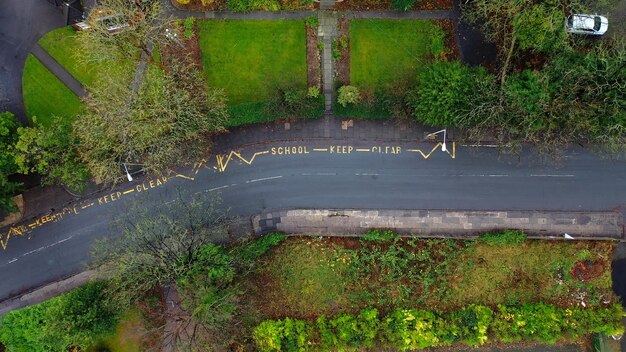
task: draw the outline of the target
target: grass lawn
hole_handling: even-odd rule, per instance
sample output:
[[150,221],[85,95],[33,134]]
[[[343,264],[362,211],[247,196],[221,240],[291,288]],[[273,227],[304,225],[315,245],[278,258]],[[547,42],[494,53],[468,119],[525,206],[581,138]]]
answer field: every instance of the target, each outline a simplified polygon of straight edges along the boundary
[[143,341],[142,340],[146,334],[146,330],[144,320],[141,311],[138,309],[128,311],[124,314],[119,322],[114,335],[111,336],[100,342],[97,347],[94,348],[93,351],[102,351],[104,350],[112,352],[137,352],[141,351]]
[[228,20],[220,21],[213,20],[209,21],[198,21],[199,39],[204,70],[208,85],[224,89],[229,100],[233,120],[228,124],[232,126],[270,120],[276,116],[270,116],[265,110],[265,104],[275,96],[279,88],[289,87],[303,91],[307,89],[306,47],[305,26],[302,20],[274,20],[270,21],[256,20]]
[[39,44],[64,67],[79,81],[87,87],[92,85],[98,78],[99,74],[112,74],[120,77],[120,79],[127,79],[129,83],[137,60],[111,61],[95,62],[87,64],[82,63],[75,57],[78,44],[77,42],[78,32],[70,26],[48,32],[45,36],[40,39]]
[[360,19],[350,21],[350,76],[351,84],[358,87],[362,90],[374,91],[387,88],[396,81],[409,79],[415,76],[419,69],[426,61],[430,60],[433,53],[438,53],[444,51],[444,31],[433,22],[428,20],[397,20],[375,19]]
[[78,97],[57,78],[37,59],[33,55],[29,55],[26,62],[23,77],[23,92],[24,102],[27,114],[31,120],[36,116],[38,121],[44,125],[49,123],[51,116],[58,116],[67,119],[71,121],[82,107],[82,103]]

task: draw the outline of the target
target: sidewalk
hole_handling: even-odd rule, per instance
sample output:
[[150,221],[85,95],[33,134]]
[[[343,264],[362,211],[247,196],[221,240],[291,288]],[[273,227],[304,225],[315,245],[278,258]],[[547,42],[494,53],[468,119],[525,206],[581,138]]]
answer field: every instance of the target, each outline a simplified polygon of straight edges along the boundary
[[522,211],[466,211],[426,210],[340,210],[324,209],[318,210],[300,209],[265,212],[253,218],[254,231],[258,235],[276,231],[295,234],[336,235],[358,236],[373,228],[392,229],[402,234],[429,237],[473,238],[482,233],[497,230],[517,229],[522,230],[532,238],[545,239],[564,239],[564,233],[578,240],[623,240],[623,217],[621,213],[615,212]]
[[32,49],[31,52],[44,66],[62,82],[76,95],[80,98],[87,96],[87,92],[81,83],[75,78],[45,50],[38,44],[35,44]]

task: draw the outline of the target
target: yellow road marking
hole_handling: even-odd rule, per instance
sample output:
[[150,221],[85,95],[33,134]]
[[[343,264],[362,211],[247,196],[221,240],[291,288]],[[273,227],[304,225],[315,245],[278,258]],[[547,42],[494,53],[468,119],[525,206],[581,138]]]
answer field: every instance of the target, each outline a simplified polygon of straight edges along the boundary
[[196,180],[192,177],[191,177],[184,175],[180,174],[176,174],[175,177],[179,177],[185,179],[187,179],[192,181]]
[[94,205],[93,201],[92,203],[85,205],[84,205],[80,208],[85,209],[89,207]]
[[131,193],[135,191],[134,189],[130,189],[128,190],[123,192],[124,195]]
[[318,152],[328,152],[328,148],[314,148],[313,151]]
[[235,151],[231,151],[226,158],[224,162],[225,155],[216,155],[216,158],[220,172],[225,171],[227,167],[231,160],[233,160],[233,155],[239,159],[250,166],[254,161],[257,156],[267,154],[269,153],[269,150],[259,152],[255,152],[249,160],[243,157],[242,157],[240,153]]
[[356,151],[359,152],[369,152],[372,150],[369,148],[357,148]]
[[[428,159],[432,153],[442,146],[442,145],[441,141],[434,146],[428,154],[425,154],[422,150],[418,149],[407,149],[407,151],[412,152],[416,152],[420,154],[421,154],[424,159]],[[452,152],[451,154],[449,150],[445,150],[453,159],[455,159],[456,151],[455,142],[452,142]]]

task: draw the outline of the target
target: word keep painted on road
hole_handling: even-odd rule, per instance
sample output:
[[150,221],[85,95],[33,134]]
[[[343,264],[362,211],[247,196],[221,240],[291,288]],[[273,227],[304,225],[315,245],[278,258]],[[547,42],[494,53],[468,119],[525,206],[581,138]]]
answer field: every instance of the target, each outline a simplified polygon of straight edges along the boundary
[[[441,149],[442,143],[437,143],[429,150],[424,151],[420,149],[403,149],[397,145],[376,145],[369,147],[357,147],[350,145],[331,145],[321,148],[313,148],[302,145],[289,145],[272,147],[268,150],[255,152],[249,157],[245,157],[238,151],[232,151],[227,154],[221,154],[215,155],[215,165],[212,161],[202,160],[194,163],[188,175],[175,172],[171,172],[169,176],[146,180],[125,190],[117,190],[90,200],[80,202],[56,212],[41,216],[23,224],[13,224],[0,238],[0,245],[5,251],[10,239],[17,236],[29,236],[33,230],[48,223],[58,222],[69,216],[78,215],[83,210],[95,206],[103,206],[120,200],[132,193],[142,193],[163,186],[173,178],[180,178],[192,181],[202,168],[216,172],[225,172],[233,159],[241,164],[252,165],[257,158],[264,155],[278,156],[297,155],[305,155],[314,153],[326,153],[336,155],[347,155],[355,153],[368,153],[388,155],[397,155],[405,152],[416,153],[427,160],[434,152]],[[456,159],[456,144],[452,142],[452,148],[445,151],[452,159]]]

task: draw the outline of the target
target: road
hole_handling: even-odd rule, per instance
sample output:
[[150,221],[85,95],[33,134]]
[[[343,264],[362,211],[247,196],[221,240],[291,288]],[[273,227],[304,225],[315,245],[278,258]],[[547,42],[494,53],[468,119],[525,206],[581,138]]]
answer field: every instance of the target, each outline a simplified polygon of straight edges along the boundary
[[139,179],[47,215],[4,229],[0,257],[0,300],[82,270],[90,259],[89,251],[95,239],[110,235],[110,222],[128,211],[129,205],[138,202],[152,206],[175,198],[175,192],[182,189],[188,194],[208,192],[221,196],[233,215],[247,216],[269,209],[306,208],[437,209],[492,210],[534,209],[539,210],[609,210],[626,205],[626,162],[606,160],[580,148],[567,151],[561,167],[546,167],[523,159],[499,156],[495,148],[448,144],[448,152],[442,152],[436,143],[409,144],[381,143],[346,144],[340,141],[271,143],[253,146],[212,156],[165,178],[153,180]]
[[1,0],[0,6],[0,112],[9,111],[15,114],[23,125],[28,123],[22,100],[22,75],[26,58],[34,44],[46,33],[51,30],[65,25],[62,11],[53,6],[45,0]]

